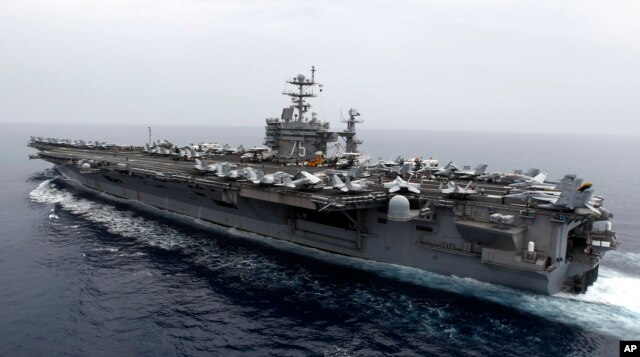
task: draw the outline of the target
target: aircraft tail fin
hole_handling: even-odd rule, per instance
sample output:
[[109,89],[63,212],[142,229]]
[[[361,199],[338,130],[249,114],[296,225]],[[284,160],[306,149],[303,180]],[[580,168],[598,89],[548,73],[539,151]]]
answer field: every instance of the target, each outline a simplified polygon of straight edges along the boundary
[[560,196],[554,205],[565,207],[569,209],[573,209],[577,200],[577,188],[582,184],[582,179],[576,177],[576,175],[568,175],[570,174],[564,176],[564,177],[556,187],[556,189],[560,191]]
[[475,169],[474,175],[480,175],[484,174],[485,171],[488,166],[489,165],[483,164],[479,164]]
[[333,175],[332,180],[332,185],[335,187],[341,187],[345,185],[343,181],[340,179],[338,175]]
[[532,181],[536,183],[544,183],[548,175],[548,173],[544,172],[538,174],[532,178]]

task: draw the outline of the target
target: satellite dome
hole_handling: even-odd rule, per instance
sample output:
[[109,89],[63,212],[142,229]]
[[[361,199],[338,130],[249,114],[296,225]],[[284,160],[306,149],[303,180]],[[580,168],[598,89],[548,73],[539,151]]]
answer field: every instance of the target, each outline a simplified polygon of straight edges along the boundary
[[388,208],[387,219],[395,221],[407,221],[411,219],[410,210],[410,204],[408,199],[404,196],[400,195],[396,195],[389,201]]
[[305,75],[303,74],[298,74],[297,77],[297,79],[299,82],[303,82],[305,79]]

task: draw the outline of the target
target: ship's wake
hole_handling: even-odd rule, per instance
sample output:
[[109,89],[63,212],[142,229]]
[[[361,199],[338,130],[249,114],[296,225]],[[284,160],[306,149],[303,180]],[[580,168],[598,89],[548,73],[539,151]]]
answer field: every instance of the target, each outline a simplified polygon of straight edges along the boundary
[[[341,266],[366,271],[383,278],[480,299],[550,320],[612,335],[622,339],[631,339],[640,336],[640,288],[640,278],[628,275],[609,267],[601,267],[598,281],[583,295],[559,294],[552,297],[525,292],[465,278],[445,276],[426,272],[416,269],[339,256],[332,254],[257,235],[196,221],[194,222],[229,237],[239,235],[264,245],[284,250]],[[213,249],[211,241],[192,237],[172,225],[141,216],[128,209],[119,209],[107,202],[87,199],[59,186],[54,179],[44,181],[30,193],[30,198],[36,202],[54,206],[59,211],[55,219],[64,211],[68,212],[101,227],[112,234],[134,239],[145,245],[171,251],[182,251],[193,257],[196,263],[218,272],[232,269],[234,274],[246,274],[247,278],[269,280],[258,283],[265,286],[287,286],[293,289],[302,283],[305,287],[300,293],[303,299],[305,294],[315,295],[312,299],[331,305],[333,297],[320,279],[307,272],[290,272],[268,256],[257,254],[225,254],[225,250]],[[365,287],[348,294],[352,299],[372,294]],[[406,297],[408,306],[428,297]],[[193,219],[168,213],[172,218],[193,223]],[[381,302],[381,309],[389,308]]]
[[32,174],[25,180],[28,182],[41,182],[44,180],[50,180],[60,176],[56,168],[52,167],[53,168],[47,168],[41,171]]

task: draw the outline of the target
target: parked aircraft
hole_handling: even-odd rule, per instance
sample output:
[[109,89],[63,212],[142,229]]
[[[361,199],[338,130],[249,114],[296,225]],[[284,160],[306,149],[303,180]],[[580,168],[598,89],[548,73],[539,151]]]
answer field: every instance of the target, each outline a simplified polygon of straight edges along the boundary
[[370,156],[357,152],[350,152],[352,153],[346,152],[348,153],[343,153],[337,154],[334,159],[335,163],[334,167],[341,169],[347,169],[358,166],[362,166],[366,164],[370,160]]
[[417,173],[424,173],[438,177],[451,177],[455,171],[461,170],[460,168],[452,162],[450,162],[443,167],[426,167],[417,171]]
[[406,181],[399,176],[392,181],[393,182],[388,182],[383,184],[384,188],[388,189],[390,193],[401,191],[407,191],[415,193],[420,193],[420,183],[413,183]]
[[484,164],[481,164],[472,170],[469,166],[465,166],[462,170],[456,170],[452,172],[453,176],[458,179],[466,180],[470,180],[474,179],[479,176],[483,175],[488,165]]
[[441,182],[439,188],[442,194],[449,197],[462,198],[466,198],[468,195],[476,193],[476,190],[471,188],[472,183],[470,180],[464,188],[459,186],[457,183],[450,179],[447,184],[446,189]]
[[[526,179],[522,181],[513,183],[508,185],[508,187],[517,188],[526,188],[533,185],[540,185],[544,186],[545,185],[544,181],[545,181],[549,173],[543,172],[538,174],[535,177]],[[551,186],[556,186],[551,184],[546,184],[546,185]]]
[[323,180],[316,176],[306,171],[300,171],[299,174],[300,178],[293,180],[288,177],[283,177],[283,186],[303,190],[308,190],[317,188],[323,184]]
[[256,184],[265,185],[284,185],[284,179],[287,178],[292,179],[293,175],[280,171],[270,174],[266,174],[261,170],[256,170],[256,178],[250,181]]
[[205,173],[214,173],[218,170],[217,169],[216,165],[208,165],[207,163],[203,162],[199,159],[195,159],[196,165],[195,163],[194,168],[198,171]]
[[324,189],[336,189],[341,191],[345,193],[350,192],[366,192],[371,191],[367,188],[369,184],[373,184],[374,183],[365,179],[361,179],[352,181],[348,175],[346,176],[346,180],[343,182],[338,175],[332,175],[332,186],[326,187]]
[[269,159],[273,156],[273,152],[270,148],[266,147],[252,147],[254,148],[247,149],[244,154],[240,157],[240,161],[246,161],[259,162],[264,161]]

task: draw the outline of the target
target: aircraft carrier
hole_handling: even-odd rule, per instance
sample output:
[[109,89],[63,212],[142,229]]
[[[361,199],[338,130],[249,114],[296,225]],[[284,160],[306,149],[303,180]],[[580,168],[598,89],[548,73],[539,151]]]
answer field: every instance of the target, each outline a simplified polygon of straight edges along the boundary
[[[597,279],[599,263],[605,252],[619,246],[609,221],[614,215],[603,207],[603,198],[593,195],[592,185],[573,175],[567,175],[557,183],[545,182],[546,173],[502,175],[510,181],[449,165],[440,168],[431,160],[412,159],[362,166],[355,126],[359,112],[350,109],[346,131],[330,132],[328,123],[319,121],[307,100],[315,95],[315,71],[309,78],[301,74],[287,82],[295,89],[282,93],[292,98],[292,105],[283,110],[281,117],[266,119],[265,146],[242,153],[199,145],[180,149],[168,144],[149,143],[139,147],[124,147],[100,143],[32,137],[27,145],[39,151],[29,156],[53,163],[62,175],[90,190],[228,227],[338,254],[380,262],[413,267],[440,274],[464,277],[545,294],[564,292],[583,293]],[[341,138],[345,141],[345,154],[332,160],[327,157],[327,144]]]

